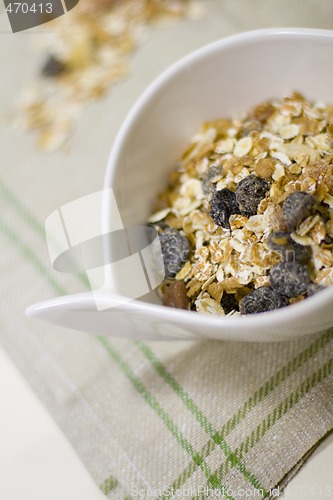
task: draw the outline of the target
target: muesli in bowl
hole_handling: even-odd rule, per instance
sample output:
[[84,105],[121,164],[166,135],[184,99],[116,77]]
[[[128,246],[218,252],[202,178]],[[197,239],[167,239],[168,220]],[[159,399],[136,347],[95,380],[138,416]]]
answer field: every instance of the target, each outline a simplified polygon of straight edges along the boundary
[[170,175],[168,186],[158,197],[148,222],[156,227],[159,233],[165,268],[165,279],[159,291],[164,305],[222,316],[232,316],[264,312],[283,307],[305,299],[333,283],[333,106],[307,100],[302,94],[295,92],[283,99],[262,102],[240,117],[233,119],[219,119],[204,123]]
[[[196,139],[180,164],[182,172],[174,173],[167,190],[167,175],[201,124],[219,117],[235,117],[259,103],[286,95],[295,89],[315,102],[332,103],[333,73],[332,61],[333,45],[333,31],[287,28],[278,28],[238,34],[215,42],[190,54],[170,67],[149,86],[130,111],[116,137],[105,173],[103,204],[100,214],[101,229],[105,235],[117,230],[121,227],[136,227],[148,220],[157,192],[166,191],[153,211],[166,210],[152,222],[162,234],[168,226],[176,231],[175,238],[184,237],[184,259],[175,265],[186,274],[182,279],[174,279],[179,271],[165,283],[161,291],[170,290],[167,302],[174,301],[186,308],[164,307],[156,292],[158,281],[144,268],[140,255],[134,254],[135,269],[141,272],[141,290],[133,288],[127,257],[124,261],[124,273],[117,273],[109,263],[117,253],[117,246],[112,243],[105,245],[105,266],[98,269],[100,284],[93,287],[94,292],[59,297],[31,306],[27,314],[56,324],[109,337],[118,336],[135,339],[215,339],[225,341],[266,342],[288,341],[325,330],[333,325],[333,287],[329,286],[305,300],[261,314],[240,314],[232,304],[227,315],[193,313],[199,303],[206,312],[226,313],[217,296],[222,278],[224,289],[221,298],[240,299],[242,292],[248,296],[256,288],[250,281],[259,280],[257,287],[263,286],[269,274],[269,269],[254,273],[248,283],[231,289],[240,279],[234,279],[232,268],[242,264],[231,244],[236,246],[252,217],[234,214],[228,219],[243,217],[244,225],[232,231],[242,230],[231,239],[231,229],[216,225],[211,217],[209,196],[201,194],[204,173],[220,155],[234,156],[235,147],[230,151],[215,152],[213,145],[222,140],[251,138],[252,147],[249,153],[235,158],[241,165],[230,168],[230,173],[211,183],[221,191],[225,187],[235,193],[236,185],[230,177],[241,177],[242,163],[252,158],[252,165],[245,166],[246,174],[261,177],[270,184],[265,199],[279,184],[271,173],[269,178],[254,170],[256,136],[250,130],[237,132],[232,121],[224,120],[208,125]],[[295,181],[300,174],[291,174],[293,168],[304,168],[300,157],[290,159],[289,167],[270,153],[282,153],[276,143],[309,153],[309,163],[320,161],[319,171],[310,175],[323,188],[330,180],[329,151],[321,143],[323,138],[331,136],[331,111],[313,103],[308,111],[287,117],[291,124],[299,125],[303,140],[281,137],[280,126],[268,143],[262,152],[276,164],[282,164],[283,172]],[[317,231],[313,228],[300,237],[318,238],[319,242],[310,246],[312,263],[318,263],[317,274],[331,274],[330,223],[329,189],[319,204],[321,212],[315,207],[309,217],[319,215]],[[229,249],[217,263],[210,262],[210,237],[215,234],[218,246],[225,234]],[[262,267],[263,255],[275,252],[258,239],[259,255],[254,252],[251,267]],[[327,114],[327,118],[315,119],[315,123],[327,122],[326,128],[312,130],[313,112]],[[117,306],[98,311],[95,296],[107,306],[114,297]],[[272,221],[264,209],[265,200],[261,200],[256,213]],[[212,263],[212,271],[198,280],[199,270]],[[262,129],[270,128],[270,116],[265,120],[255,118]],[[311,186],[303,186],[305,179],[299,179],[299,190],[311,194]],[[204,171],[197,174],[194,159],[196,152]],[[294,97],[296,107],[305,106],[304,100]],[[310,264],[306,264],[312,282],[316,281]],[[277,252],[271,266],[282,261]],[[257,239],[259,230],[247,229]],[[215,139],[210,136],[209,128],[215,128]],[[119,214],[114,217],[114,198]],[[206,232],[207,220],[214,229]],[[319,141],[319,145],[311,147],[311,141]],[[230,186],[218,185],[224,179]],[[221,275],[230,269],[230,277]],[[300,295],[287,300],[296,302]],[[320,233],[324,224],[325,237]],[[283,185],[277,191],[287,191]],[[316,186],[315,193],[315,198],[320,192]],[[175,202],[180,204],[176,213]],[[326,174],[321,173],[323,163]],[[281,230],[290,234],[298,232]],[[204,257],[208,249],[209,259]]]

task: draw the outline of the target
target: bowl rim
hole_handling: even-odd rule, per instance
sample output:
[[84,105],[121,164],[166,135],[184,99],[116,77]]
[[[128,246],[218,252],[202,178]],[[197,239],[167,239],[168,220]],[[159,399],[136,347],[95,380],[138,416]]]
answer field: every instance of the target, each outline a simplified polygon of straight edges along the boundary
[[[333,30],[295,27],[280,27],[246,31],[223,38],[205,45],[191,52],[178,60],[163,71],[148,85],[146,89],[138,98],[126,116],[117,134],[109,156],[104,179],[104,187],[102,225],[103,231],[107,233],[109,227],[108,209],[108,190],[113,186],[117,169],[118,161],[122,154],[126,142],[126,138],[135,126],[146,106],[156,93],[161,92],[178,74],[182,72],[189,63],[200,60],[208,54],[252,41],[270,38],[303,38],[308,40],[319,39],[330,39],[333,43]],[[133,311],[149,315],[167,321],[171,318],[179,324],[190,326],[194,323],[198,326],[209,327],[215,329],[228,325],[228,329],[237,331],[245,326],[244,319],[249,327],[257,326],[264,327],[281,322],[286,323],[294,321],[305,315],[309,316],[318,309],[329,305],[333,299],[333,286],[325,289],[303,301],[278,309],[262,313],[243,316],[217,316],[205,314],[195,314],[191,311],[176,309],[157,304],[153,304],[135,299],[126,302]]]

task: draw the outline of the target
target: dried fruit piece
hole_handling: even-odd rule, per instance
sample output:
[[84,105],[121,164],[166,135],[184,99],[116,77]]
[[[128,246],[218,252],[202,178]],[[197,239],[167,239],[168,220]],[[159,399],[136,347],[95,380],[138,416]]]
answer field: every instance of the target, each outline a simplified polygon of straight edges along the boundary
[[261,200],[264,199],[268,190],[270,185],[268,181],[260,177],[251,174],[249,175],[239,182],[236,188],[236,200],[239,206],[240,212],[243,215],[249,217],[257,214],[257,208]]
[[279,253],[284,261],[291,262],[295,262],[304,263],[308,262],[311,256],[311,247],[298,244],[291,238],[289,233],[283,232],[274,232],[269,235],[267,242],[270,249]]
[[48,59],[44,65],[41,72],[43,76],[48,77],[53,77],[51,78],[57,77],[61,75],[65,72],[67,71],[67,67],[65,63],[59,60],[59,59],[52,55],[50,55]]
[[288,196],[285,200],[283,204],[283,211],[284,221],[286,226],[289,231],[293,231],[301,222],[313,212],[317,205],[317,199],[312,195],[306,192],[302,191],[295,191]]
[[290,298],[291,297],[295,297],[304,293],[305,293],[310,283],[310,279],[309,272],[306,266],[302,265],[297,262],[280,262],[271,268],[269,274],[271,287],[280,294]]
[[165,275],[168,279],[174,277],[182,268],[188,259],[190,251],[190,244],[186,237],[182,235],[179,231],[173,228],[167,228],[159,236],[164,263]]
[[239,303],[239,307],[241,314],[252,314],[264,312],[269,311],[280,308],[288,304],[287,303],[286,298],[271,288],[263,286],[252,291],[247,295],[241,299]]
[[232,311],[239,311],[239,308],[238,303],[234,294],[223,293],[222,299],[221,299],[220,303],[225,313],[225,314],[229,314]]
[[236,199],[235,193],[228,189],[226,188],[219,191],[216,191],[210,203],[210,215],[214,221],[216,225],[220,226],[224,228],[230,229],[229,217],[234,214],[239,214],[240,212]]
[[165,291],[163,298],[163,303],[165,306],[177,308],[182,309],[189,309],[190,305],[190,300],[187,295],[186,284],[182,281],[173,281],[166,286]]

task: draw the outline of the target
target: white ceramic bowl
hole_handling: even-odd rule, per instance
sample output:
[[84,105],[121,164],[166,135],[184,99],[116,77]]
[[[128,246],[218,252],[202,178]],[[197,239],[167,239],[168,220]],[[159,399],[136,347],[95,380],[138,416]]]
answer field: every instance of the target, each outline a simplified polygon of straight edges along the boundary
[[[128,116],[113,147],[106,174],[105,187],[113,187],[125,227],[146,222],[154,196],[165,186],[168,173],[188,144],[191,137],[205,120],[232,116],[265,99],[282,97],[294,90],[301,91],[308,99],[333,103],[333,32],[328,31],[301,29],[274,29],[249,32],[227,38],[206,46],[184,58],[166,71],[149,87],[136,104]],[[333,325],[333,286],[305,301],[276,311],[239,318],[217,318],[143,302],[135,304],[139,311],[159,329],[160,324],[171,332],[175,327],[195,332],[202,337],[241,340],[267,340],[272,341],[293,338],[324,329]]]
[[[107,169],[104,187],[113,189],[125,227],[145,223],[154,197],[165,185],[168,173],[203,121],[232,116],[266,99],[280,98],[294,90],[300,91],[309,99],[333,104],[333,31],[286,28],[255,31],[241,34],[215,42],[189,55],[164,72],[145,92],[128,115],[113,146]],[[273,341],[289,340],[322,330],[333,325],[333,286],[304,301],[275,311],[237,318],[214,317],[165,307],[156,303],[156,294],[152,293],[140,300],[129,301],[117,315],[104,311],[96,313],[89,297],[78,296],[59,299],[57,307],[39,308],[49,320],[79,329],[132,338],[210,338],[243,341]],[[108,200],[105,198],[104,230],[113,229],[109,216]],[[111,272],[107,269],[106,280],[115,293],[119,293]]]

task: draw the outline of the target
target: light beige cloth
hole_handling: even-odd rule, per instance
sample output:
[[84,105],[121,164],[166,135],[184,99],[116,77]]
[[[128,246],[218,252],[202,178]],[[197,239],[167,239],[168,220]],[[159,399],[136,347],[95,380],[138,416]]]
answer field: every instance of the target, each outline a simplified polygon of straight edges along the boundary
[[0,192],[1,292],[0,319],[0,341],[66,434],[101,489],[108,497],[119,500],[133,498],[170,498],[172,492],[176,498],[243,498],[251,492],[261,498],[275,495],[285,486],[319,442],[333,428],[333,330],[290,343],[270,344],[250,344],[214,341],[196,342],[138,342],[100,338],[77,332],[66,331],[25,317],[24,308],[33,302],[84,289],[77,277],[54,273],[49,261],[43,227],[46,216],[64,203],[101,189],[109,150],[118,128],[130,107],[149,82],[165,67],[181,56],[203,44],[242,30],[285,25],[333,28],[333,6],[331,1],[237,0],[206,0],[206,14],[197,21],[185,21],[154,31],[133,59],[133,72],[130,78],[117,86],[107,98],[88,107],[66,151],[53,154],[37,152],[31,137],[14,132],[8,127],[7,120],[15,98],[40,65],[40,58],[27,35],[3,34],[0,48],[1,74]]

